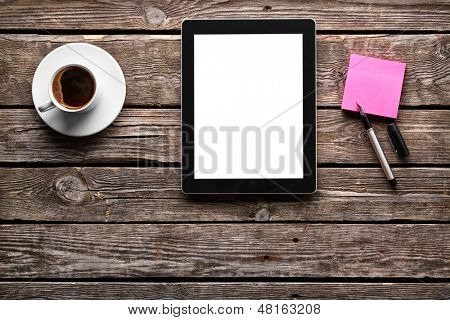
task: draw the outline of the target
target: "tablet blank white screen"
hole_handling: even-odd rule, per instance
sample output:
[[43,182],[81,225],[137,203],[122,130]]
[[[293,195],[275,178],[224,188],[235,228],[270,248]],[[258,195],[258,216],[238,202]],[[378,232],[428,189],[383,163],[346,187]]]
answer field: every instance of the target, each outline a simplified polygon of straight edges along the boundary
[[302,34],[212,34],[212,35],[194,35],[194,179],[303,179],[303,77]]

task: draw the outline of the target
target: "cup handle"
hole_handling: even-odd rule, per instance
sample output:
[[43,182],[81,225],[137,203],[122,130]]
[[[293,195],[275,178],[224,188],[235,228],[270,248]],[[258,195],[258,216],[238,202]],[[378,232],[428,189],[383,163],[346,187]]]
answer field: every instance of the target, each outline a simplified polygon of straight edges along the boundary
[[50,110],[54,108],[55,106],[51,100],[49,100],[43,104],[39,106],[38,105],[38,110],[41,112],[45,112]]

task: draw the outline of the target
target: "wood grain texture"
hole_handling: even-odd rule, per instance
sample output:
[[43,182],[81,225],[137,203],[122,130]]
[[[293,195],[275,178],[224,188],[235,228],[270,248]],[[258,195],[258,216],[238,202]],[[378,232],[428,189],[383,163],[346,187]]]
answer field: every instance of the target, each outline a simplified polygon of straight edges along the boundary
[[[441,0],[345,1],[214,1],[117,1],[40,1],[0,0],[0,48],[0,164],[0,213],[0,299],[450,299],[449,283],[441,280],[450,278],[450,209],[448,190],[450,155],[450,19],[450,2]],[[189,198],[180,193],[180,38],[177,34],[183,18],[266,18],[271,17],[307,17],[317,19],[317,41],[318,161],[319,192],[311,196],[241,196]],[[32,108],[31,87],[33,75],[40,61],[53,49],[70,42],[88,42],[103,48],[115,57],[123,69],[127,84],[126,107],[112,126],[92,137],[73,139],[57,134],[43,124]],[[394,154],[387,138],[385,121],[375,120],[377,134],[391,163],[403,165],[393,169],[400,183],[395,191],[388,186],[357,117],[329,107],[338,107],[341,103],[350,52],[406,62],[407,68],[402,95],[399,125],[411,151],[411,156],[401,162]],[[387,278],[387,283],[350,283],[364,278]],[[300,282],[261,282],[261,277],[278,277]],[[411,279],[410,283],[392,283],[391,276]],[[344,282],[322,282],[329,277],[337,277]],[[424,284],[421,279],[430,277],[438,279]],[[340,164],[348,167],[334,167],[329,164]]]
[[449,170],[445,168],[394,168],[399,183],[398,187],[394,192],[389,186],[381,170],[377,168],[320,168],[318,174],[318,192],[311,196],[204,196],[200,198],[187,198],[180,192],[180,169],[172,168],[36,168],[32,169],[2,168],[0,174],[0,220],[91,222],[161,222],[190,221],[194,222],[215,221],[225,222],[236,221],[377,221],[405,220],[438,221],[450,221],[450,197],[448,193]]
[[106,50],[118,61],[125,75],[127,90],[126,103],[137,105],[180,105],[180,36],[163,35],[159,36],[136,35],[116,36],[91,35],[87,36],[50,36],[28,35],[6,35],[0,35],[0,83],[4,84],[0,88],[0,104],[5,105],[33,105],[31,93],[32,81],[36,69],[43,58],[52,50],[64,44],[74,42],[85,42],[94,44]]
[[450,298],[450,285],[445,283],[337,283],[273,282],[269,283],[259,282],[235,282],[187,283],[141,283],[119,282],[115,283],[107,282],[96,283],[72,282],[31,282],[0,282],[0,299],[117,299],[142,300],[163,299],[263,299],[269,300],[280,299],[298,299],[302,300],[317,299],[429,299],[439,300]]
[[[179,164],[181,160],[181,151],[180,142],[181,138],[180,111],[172,109],[124,109],[114,123],[102,132],[91,137],[77,138],[67,137],[56,133],[45,125],[40,119],[35,110],[19,108],[20,109],[5,109],[0,112],[0,162],[69,163],[81,164],[100,163],[124,163],[128,164],[147,163],[166,163]],[[450,110],[400,110],[398,124],[411,153],[406,159],[399,159],[395,154],[390,144],[386,128],[388,121],[373,119],[377,135],[390,163],[417,164],[450,164]],[[319,109],[317,129],[318,137],[318,163],[363,164],[379,164],[359,118],[356,114],[330,109]]]
[[[180,35],[118,35],[62,36],[40,35],[14,35],[2,34],[0,40],[0,105],[32,105],[31,90],[32,79],[39,62],[53,49],[69,42],[88,42],[104,48],[114,56],[123,69],[127,85],[126,105],[176,106],[180,104]],[[401,101],[402,106],[450,105],[450,97],[448,93],[450,86],[450,35],[446,34],[428,35],[319,35],[317,42],[318,49],[317,80],[317,100],[319,106],[339,106],[342,98],[350,53],[355,53],[407,62],[407,67]]]
[[448,17],[450,13],[450,4],[442,0],[426,1],[422,0],[410,1],[403,0],[385,1],[357,1],[353,0],[333,2],[323,0],[314,2],[289,0],[277,1],[178,1],[136,1],[106,1],[100,2],[92,0],[86,1],[43,1],[35,2],[11,1],[3,0],[0,7],[0,29],[88,29],[155,30],[179,29],[184,18],[267,18],[271,17],[284,18],[316,18],[318,30],[403,30],[450,30],[450,24]]
[[157,224],[150,225],[122,224],[38,224],[24,225],[0,225],[0,247],[1,275],[3,279],[22,277],[29,278],[35,277],[68,279],[106,277],[126,278],[147,277],[413,277],[450,277],[450,225],[426,225],[328,224]]

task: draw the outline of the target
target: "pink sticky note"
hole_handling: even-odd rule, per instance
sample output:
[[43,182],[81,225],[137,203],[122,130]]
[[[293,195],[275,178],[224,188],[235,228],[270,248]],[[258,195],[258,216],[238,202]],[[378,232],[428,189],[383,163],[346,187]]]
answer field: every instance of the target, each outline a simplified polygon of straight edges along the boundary
[[357,101],[363,108],[366,113],[391,118],[397,118],[398,110],[406,64],[400,62],[385,60],[353,54],[351,54],[341,109],[354,111],[358,111],[356,104]]

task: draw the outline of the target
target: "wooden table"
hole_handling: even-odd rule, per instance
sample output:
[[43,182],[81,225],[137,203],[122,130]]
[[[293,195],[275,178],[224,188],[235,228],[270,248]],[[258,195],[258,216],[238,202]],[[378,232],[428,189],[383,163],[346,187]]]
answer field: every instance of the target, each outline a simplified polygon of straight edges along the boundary
[[[450,298],[450,198],[449,194],[450,162],[450,5],[448,1],[316,1],[90,1],[0,1],[0,298],[146,298],[265,298],[269,299],[344,298]],[[299,199],[266,196],[185,198],[180,190],[180,21],[187,18],[281,17],[307,17],[316,19],[318,30],[318,193]],[[31,81],[38,63],[51,50],[66,43],[82,41],[92,43],[109,51],[121,65],[127,81],[126,105],[117,119],[110,127],[95,136],[77,139],[61,136],[45,126],[32,106]],[[397,191],[391,190],[370,147],[358,118],[339,110],[350,52],[405,61],[407,66],[398,122],[412,154],[404,162],[395,156],[388,142],[385,121],[376,120],[376,129],[399,182]]]

